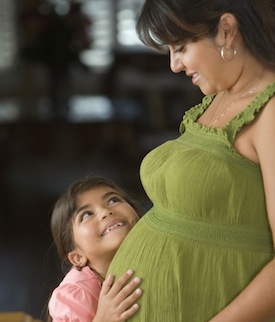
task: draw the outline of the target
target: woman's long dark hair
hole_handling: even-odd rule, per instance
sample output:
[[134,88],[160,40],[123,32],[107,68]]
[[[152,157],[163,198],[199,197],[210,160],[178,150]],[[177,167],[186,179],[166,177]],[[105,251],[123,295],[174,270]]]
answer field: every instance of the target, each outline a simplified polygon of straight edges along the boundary
[[207,37],[214,37],[217,32],[218,23],[221,16],[226,12],[231,13],[235,16],[238,22],[239,31],[247,48],[254,57],[264,65],[275,70],[275,7],[274,0],[146,0],[139,15],[136,27],[137,33],[141,41],[147,46],[162,51],[164,46],[170,44],[176,44],[187,41],[195,41]]

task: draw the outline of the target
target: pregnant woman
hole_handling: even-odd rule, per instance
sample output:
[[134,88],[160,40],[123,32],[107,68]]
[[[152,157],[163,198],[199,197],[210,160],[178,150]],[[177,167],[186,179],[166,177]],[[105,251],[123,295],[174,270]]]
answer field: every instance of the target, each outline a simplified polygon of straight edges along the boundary
[[192,108],[186,113],[180,126],[180,135],[177,139],[166,142],[149,153],[142,162],[140,175],[145,190],[154,205],[133,228],[112,261],[109,272],[119,276],[130,268],[142,279],[143,296],[140,300],[140,310],[128,321],[139,322],[262,322],[275,321],[275,271],[274,248],[275,226],[275,25],[274,0],[146,0],[138,20],[137,29],[140,39],[148,46],[170,53],[171,70],[176,73],[184,72],[205,95],[201,103]]

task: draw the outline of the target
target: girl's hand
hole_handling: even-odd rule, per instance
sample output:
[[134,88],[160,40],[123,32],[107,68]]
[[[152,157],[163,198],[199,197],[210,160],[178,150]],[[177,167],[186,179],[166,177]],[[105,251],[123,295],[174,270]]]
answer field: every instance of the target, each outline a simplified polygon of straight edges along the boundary
[[141,296],[142,292],[140,288],[137,288],[141,281],[140,278],[136,277],[130,281],[129,280],[133,273],[131,270],[129,270],[125,273],[113,284],[114,279],[114,275],[109,275],[103,283],[102,288],[100,294],[96,316],[94,317],[93,322],[124,322],[134,314],[136,313],[140,306],[134,302]]

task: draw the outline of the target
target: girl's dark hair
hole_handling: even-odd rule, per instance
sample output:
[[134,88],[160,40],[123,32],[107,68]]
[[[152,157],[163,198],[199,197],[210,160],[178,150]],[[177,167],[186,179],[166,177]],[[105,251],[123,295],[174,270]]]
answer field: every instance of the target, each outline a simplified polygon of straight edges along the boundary
[[146,0],[139,15],[136,28],[140,40],[147,46],[162,51],[165,45],[172,44],[177,44],[188,41],[196,41],[208,37],[213,37],[217,34],[217,29],[220,17],[225,13],[231,13],[237,18],[239,30],[243,38],[244,43],[252,55],[265,66],[275,69],[275,0]]
[[110,187],[116,191],[121,197],[133,207],[140,216],[140,211],[135,201],[130,196],[126,191],[122,190],[119,186],[109,179],[99,176],[89,176],[89,177],[82,179],[76,181],[70,185],[67,189],[61,196],[56,203],[53,210],[51,220],[51,229],[52,235],[58,254],[60,258],[64,264],[69,264],[67,257],[68,253],[74,249],[74,243],[72,231],[72,219],[77,209],[77,199],[79,195],[93,188],[100,186],[106,186]]
[[[101,186],[106,186],[113,189],[127,202],[133,207],[139,216],[141,216],[141,211],[134,198],[131,197],[129,193],[124,190],[111,180],[101,176],[89,176],[87,177],[73,182],[55,203],[51,219],[51,230],[53,239],[59,256],[63,263],[63,264],[67,264],[71,267],[67,257],[68,253],[74,248],[74,244],[72,230],[72,219],[77,209],[77,199],[79,195],[93,188]],[[48,304],[44,311],[44,317],[46,322],[52,322],[52,319],[49,313]]]

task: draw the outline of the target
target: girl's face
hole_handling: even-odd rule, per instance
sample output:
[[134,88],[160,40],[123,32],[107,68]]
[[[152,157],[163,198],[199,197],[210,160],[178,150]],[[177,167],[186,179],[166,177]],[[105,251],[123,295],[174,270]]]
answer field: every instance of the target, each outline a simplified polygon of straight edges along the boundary
[[185,72],[187,76],[191,77],[194,85],[199,86],[201,91],[206,95],[213,94],[223,89],[226,85],[225,83],[228,71],[225,67],[220,55],[220,49],[215,42],[215,40],[209,39],[203,39],[196,42],[190,42],[180,45],[169,45],[170,57],[170,64],[171,70],[175,73],[183,71]]
[[96,264],[100,263],[108,265],[122,242],[129,232],[137,222],[139,218],[136,212],[131,205],[124,200],[115,190],[107,186],[102,185],[87,191],[78,196],[77,201],[77,209],[76,214],[72,224],[73,234],[77,252],[79,253],[82,260],[86,259],[86,263],[81,263],[82,265],[87,264],[92,267]]

